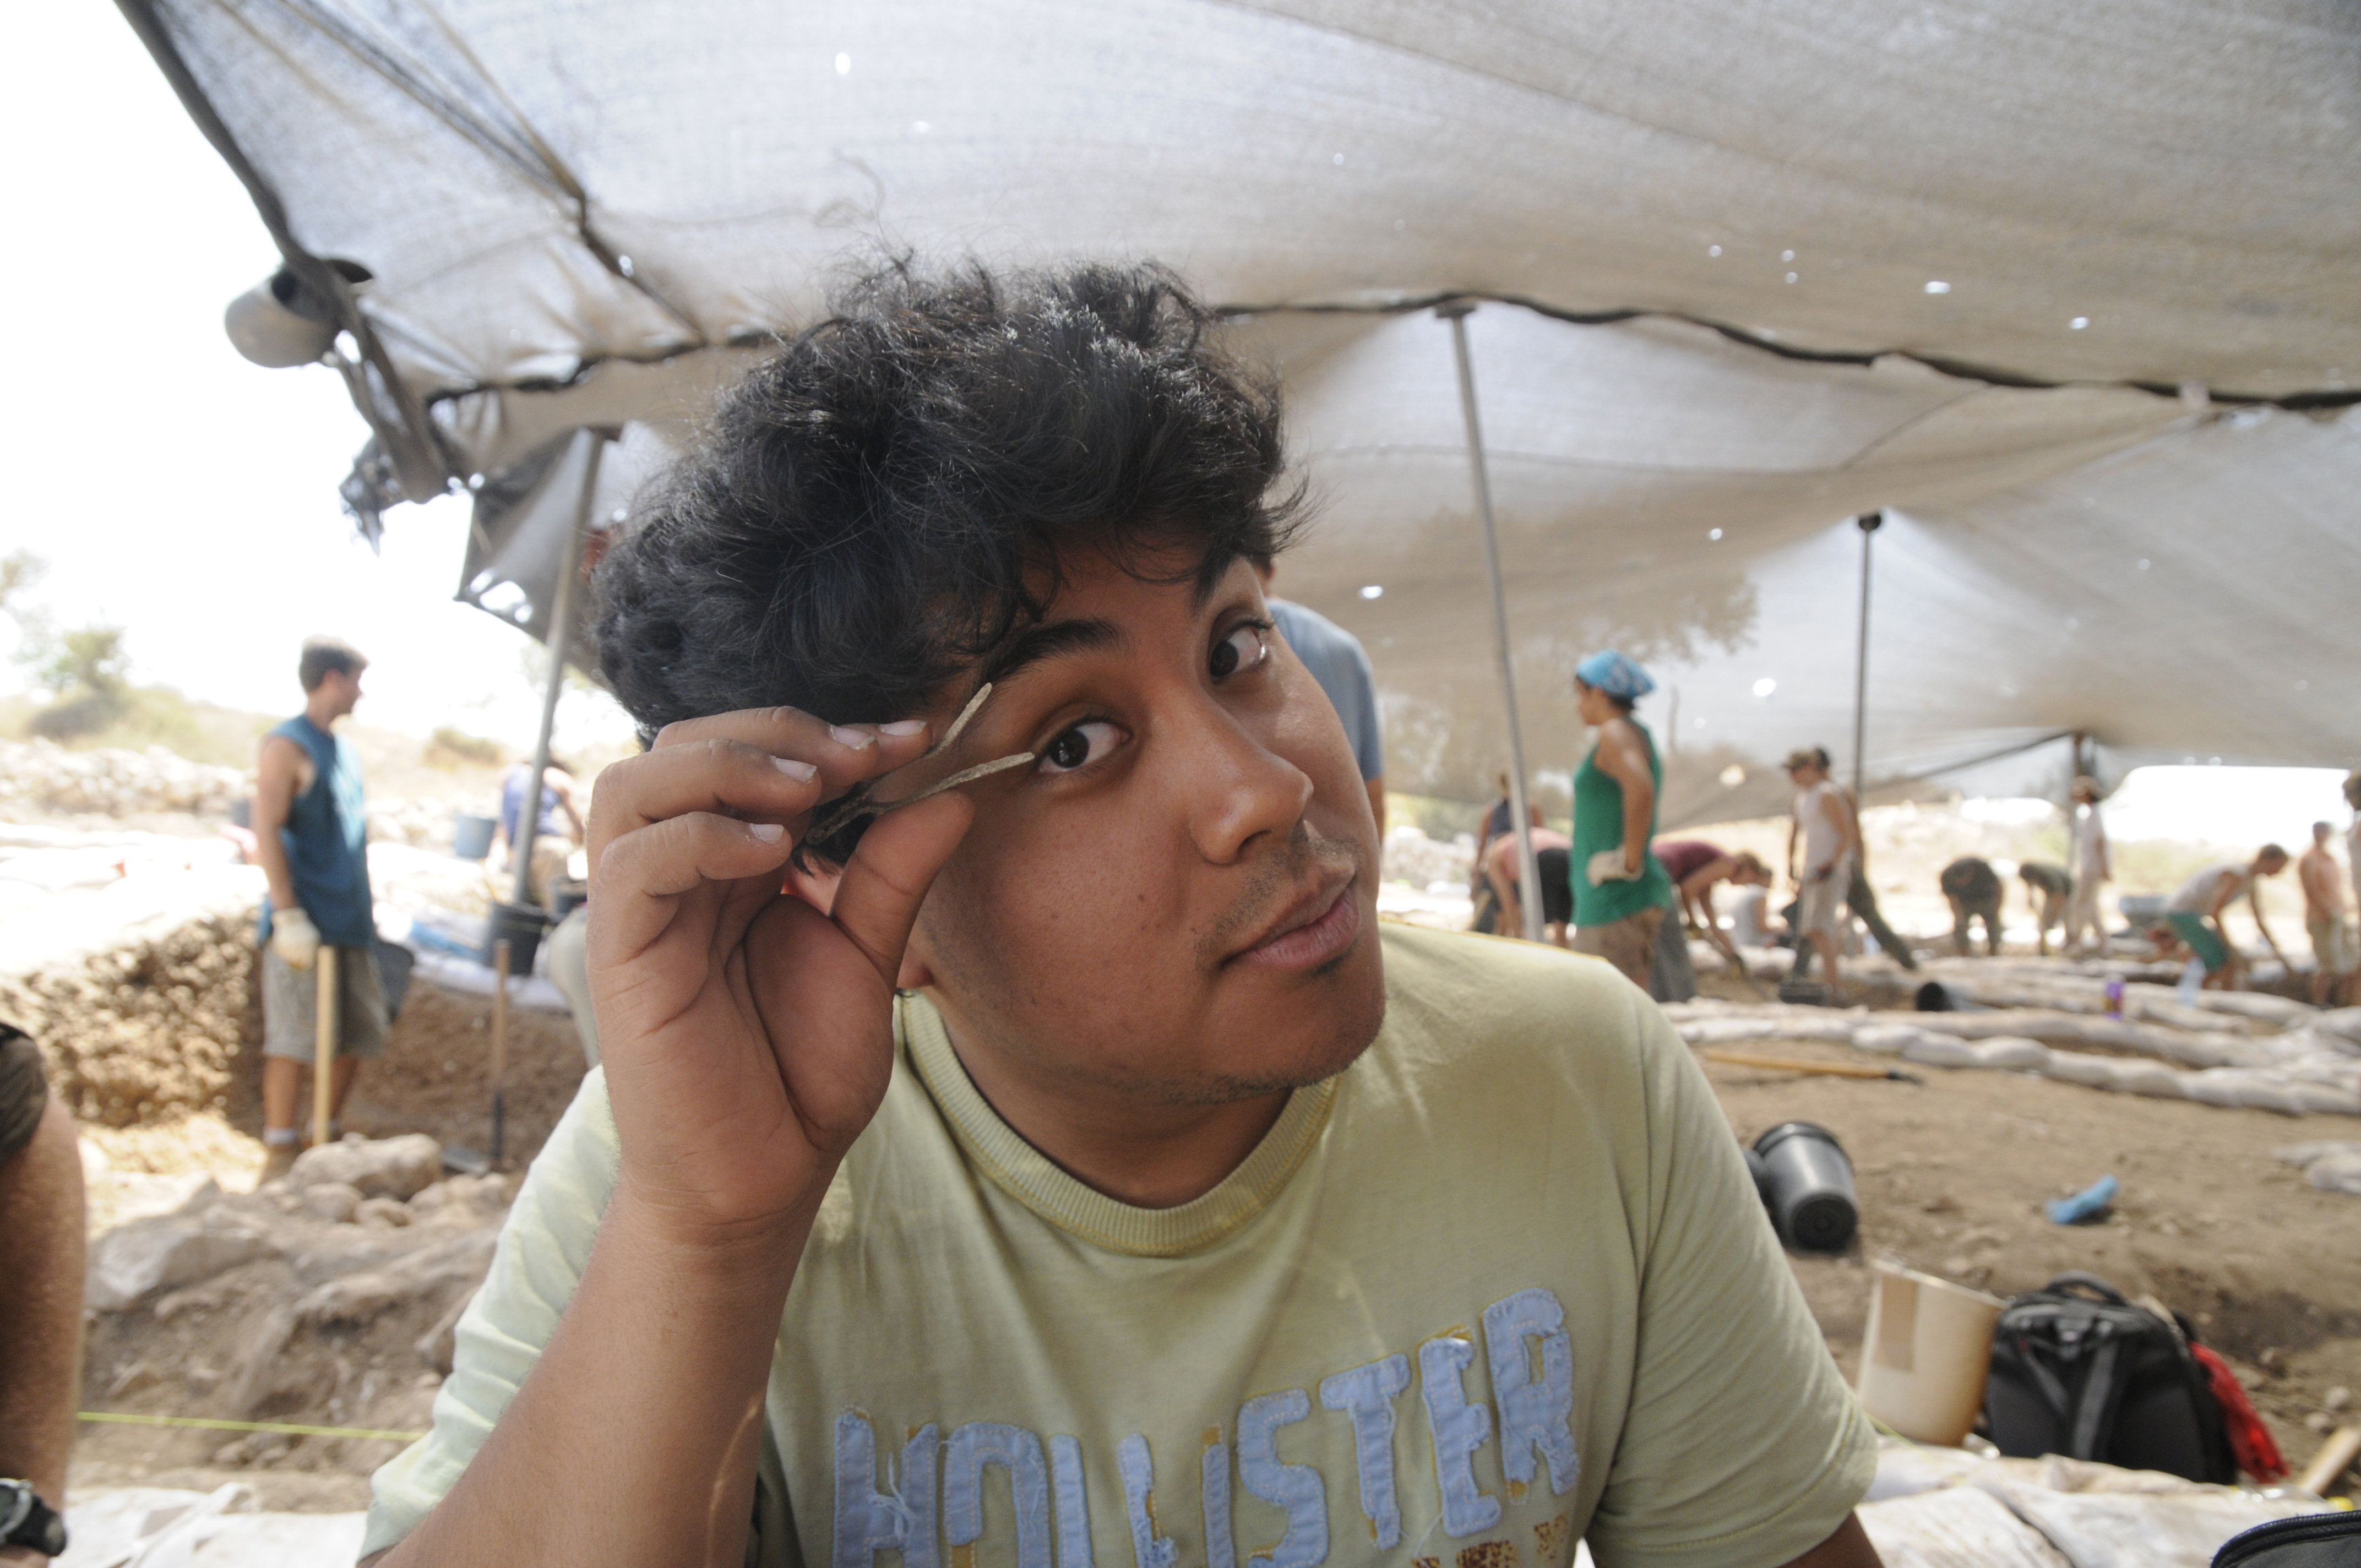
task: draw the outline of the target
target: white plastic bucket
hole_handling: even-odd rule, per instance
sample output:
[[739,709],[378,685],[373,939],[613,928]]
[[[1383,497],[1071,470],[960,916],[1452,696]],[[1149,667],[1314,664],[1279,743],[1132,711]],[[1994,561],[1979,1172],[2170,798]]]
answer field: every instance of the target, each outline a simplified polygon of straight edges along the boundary
[[1921,1442],[1956,1447],[1972,1429],[1980,1411],[1989,1368],[1993,1330],[2004,1303],[1997,1298],[1916,1271],[1880,1264],[1875,1272],[1856,1391],[1866,1412],[1907,1438]]

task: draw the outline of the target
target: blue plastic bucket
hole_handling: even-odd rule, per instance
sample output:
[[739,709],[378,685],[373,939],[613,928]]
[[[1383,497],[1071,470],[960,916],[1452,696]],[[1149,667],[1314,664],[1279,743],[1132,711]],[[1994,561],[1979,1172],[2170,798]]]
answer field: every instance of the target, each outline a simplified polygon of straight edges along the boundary
[[454,816],[454,853],[457,858],[480,861],[488,857],[496,833],[498,823],[496,817],[462,812]]

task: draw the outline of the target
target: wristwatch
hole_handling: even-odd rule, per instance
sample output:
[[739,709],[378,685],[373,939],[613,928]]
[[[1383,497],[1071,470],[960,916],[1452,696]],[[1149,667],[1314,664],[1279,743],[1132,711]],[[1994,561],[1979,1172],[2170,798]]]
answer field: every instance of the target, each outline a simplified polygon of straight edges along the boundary
[[63,1517],[43,1501],[28,1481],[0,1478],[0,1547],[26,1547],[55,1559],[67,1549],[68,1534]]

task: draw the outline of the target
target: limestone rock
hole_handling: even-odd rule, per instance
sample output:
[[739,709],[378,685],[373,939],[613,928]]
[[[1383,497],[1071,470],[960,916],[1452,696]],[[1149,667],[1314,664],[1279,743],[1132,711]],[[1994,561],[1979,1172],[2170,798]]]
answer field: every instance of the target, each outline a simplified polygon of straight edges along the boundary
[[355,1222],[367,1227],[390,1229],[406,1227],[412,1223],[412,1212],[404,1203],[389,1197],[376,1197],[359,1200],[352,1217]]
[[352,1221],[363,1198],[358,1188],[346,1181],[317,1181],[300,1188],[300,1199],[303,1211],[314,1217],[333,1223],[346,1223]]
[[313,1147],[298,1157],[289,1174],[290,1184],[299,1190],[321,1184],[342,1182],[357,1190],[363,1196],[406,1200],[434,1183],[442,1173],[442,1147],[433,1137],[421,1133],[387,1139],[349,1141]]
[[95,1310],[125,1310],[159,1291],[197,1283],[276,1250],[269,1238],[247,1229],[209,1225],[207,1213],[161,1215],[136,1221],[102,1235],[92,1246],[84,1303]]

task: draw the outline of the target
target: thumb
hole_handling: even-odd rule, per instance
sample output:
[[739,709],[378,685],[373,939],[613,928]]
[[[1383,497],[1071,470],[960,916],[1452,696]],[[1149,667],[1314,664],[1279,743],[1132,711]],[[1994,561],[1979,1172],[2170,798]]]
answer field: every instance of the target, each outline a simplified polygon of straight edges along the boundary
[[973,821],[975,807],[971,800],[956,790],[884,815],[868,828],[844,870],[832,906],[831,919],[870,960],[888,987],[894,986],[911,929],[928,888]]

